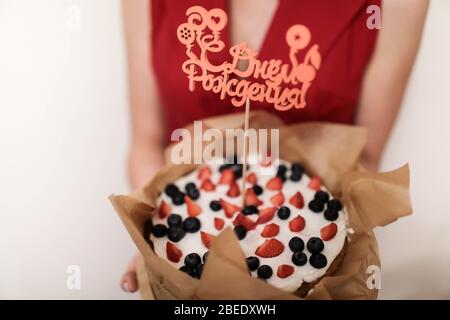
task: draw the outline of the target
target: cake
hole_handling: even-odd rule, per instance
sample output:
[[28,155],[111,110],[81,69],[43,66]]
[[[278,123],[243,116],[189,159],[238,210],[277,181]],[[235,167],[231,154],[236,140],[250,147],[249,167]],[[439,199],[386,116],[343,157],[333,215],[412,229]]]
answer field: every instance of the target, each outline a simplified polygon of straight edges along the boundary
[[[301,164],[280,160],[277,165],[264,165],[258,164],[248,165],[246,176],[246,190],[241,190],[243,182],[243,165],[237,163],[235,158],[234,164],[211,164],[200,166],[188,174],[167,185],[157,200],[157,212],[145,226],[144,235],[151,244],[156,254],[180,270],[195,278],[200,278],[208,255],[208,251],[215,237],[228,226],[233,229],[245,255],[250,274],[265,281],[278,288],[304,296],[323,276],[333,274],[339,264],[344,252],[347,233],[347,216],[339,199],[334,199],[322,184],[320,178],[308,176]],[[273,169],[271,174],[267,174],[268,169]]]

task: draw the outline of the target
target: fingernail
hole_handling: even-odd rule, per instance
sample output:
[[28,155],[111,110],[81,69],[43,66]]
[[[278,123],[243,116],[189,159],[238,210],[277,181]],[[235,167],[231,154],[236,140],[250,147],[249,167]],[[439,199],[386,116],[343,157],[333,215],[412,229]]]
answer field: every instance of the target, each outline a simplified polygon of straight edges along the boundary
[[129,287],[128,289],[129,285],[128,287],[128,282],[125,282],[123,285],[123,289],[125,292],[129,292]]

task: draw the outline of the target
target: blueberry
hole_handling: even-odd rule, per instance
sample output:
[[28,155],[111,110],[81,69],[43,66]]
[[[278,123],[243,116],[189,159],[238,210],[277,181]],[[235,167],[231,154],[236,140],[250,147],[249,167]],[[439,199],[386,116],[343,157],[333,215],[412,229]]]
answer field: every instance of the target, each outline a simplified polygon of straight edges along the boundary
[[232,171],[233,170],[235,178],[238,179],[242,178],[243,172],[243,165],[241,164],[236,164],[232,166],[231,167]]
[[172,200],[173,204],[179,206],[177,205],[181,205],[186,201],[184,200],[185,194],[181,192],[179,192],[175,194],[172,198]]
[[292,173],[290,177],[290,180],[294,182],[299,182],[301,180],[302,176],[302,174],[298,173]]
[[167,195],[172,198],[173,197],[178,193],[179,193],[179,189],[176,185],[172,184],[168,184],[165,188],[165,190],[164,190]]
[[204,266],[204,264],[199,264],[195,269],[196,276],[199,280],[201,277],[203,272]]
[[153,225],[152,220],[149,220],[145,222],[143,230],[143,234],[144,238],[148,241],[151,233],[152,233]]
[[245,238],[247,232],[245,228],[242,226],[236,226],[234,229],[234,231],[237,236],[239,240],[241,240]]
[[284,206],[283,206],[279,208],[277,214],[280,219],[285,220],[289,218],[291,213],[290,209],[288,207]]
[[304,173],[304,170],[303,166],[298,163],[294,163],[293,165],[292,163],[291,169],[292,173],[296,173],[300,174],[300,175]]
[[312,237],[308,240],[307,244],[307,248],[309,252],[314,253],[320,253],[324,248],[324,244],[322,240],[320,238],[316,237]]
[[220,203],[220,201],[214,200],[210,202],[210,206],[211,210],[215,211],[219,211],[223,208],[222,207]]
[[222,165],[219,167],[219,172],[222,172],[226,169],[230,169],[232,166],[232,164],[227,164],[229,163]]
[[273,272],[271,267],[267,265],[263,265],[258,268],[257,273],[259,278],[266,279],[270,278],[272,276]]
[[167,222],[169,226],[177,226],[181,225],[182,219],[180,215],[176,214],[170,214],[167,219]]
[[187,190],[187,194],[192,200],[196,200],[200,197],[200,193],[198,189],[194,188],[196,189],[191,189]]
[[201,226],[200,220],[198,218],[194,217],[188,217],[183,221],[182,226],[183,230],[190,233],[194,233],[199,231]]
[[196,183],[191,182],[189,183],[187,183],[185,187],[186,192],[187,191],[191,189],[197,189],[196,185],[194,184]]
[[327,263],[327,259],[323,254],[317,253],[311,255],[309,261],[312,266],[317,269],[320,269],[326,267]]
[[252,256],[246,258],[247,265],[250,271],[253,271],[257,270],[260,264],[259,258]]
[[317,200],[323,203],[324,203],[328,202],[329,198],[329,194],[325,191],[320,190],[316,192],[314,196],[314,200]]
[[284,175],[285,175],[287,171],[287,167],[284,165],[279,165],[277,170],[277,174],[276,174],[277,176]]
[[242,213],[245,215],[249,215],[256,214],[260,211],[258,209],[255,205],[249,205],[251,206],[246,206],[242,211]]
[[306,264],[308,260],[308,259],[305,253],[304,253],[300,251],[296,251],[298,252],[294,252],[294,253],[292,256],[292,261],[295,265],[300,266],[302,266]]
[[186,256],[184,260],[184,264],[189,267],[194,268],[200,264],[201,264],[201,257],[196,253],[191,253],[187,255]]
[[168,230],[167,235],[170,241],[175,242],[179,242],[185,235],[185,231],[179,226],[170,226]]
[[342,210],[342,205],[340,201],[336,199],[331,199],[333,200],[328,201],[327,206],[327,208],[333,209],[338,211]]
[[304,242],[301,238],[297,237],[293,237],[289,242],[289,247],[293,253],[294,252],[303,251],[305,246]]
[[310,210],[316,213],[319,213],[323,211],[324,209],[324,203],[318,200],[313,200],[309,202],[308,207]]
[[185,266],[180,267],[179,270],[186,273],[186,274],[190,275],[190,276],[195,278],[196,277],[196,273],[194,269],[184,265]]
[[258,185],[254,185],[253,187],[253,191],[254,191],[256,195],[261,195],[263,193],[263,189],[262,187]]
[[208,251],[204,253],[203,256],[203,263],[206,263],[209,253],[209,251]]
[[336,221],[339,215],[338,211],[333,209],[327,208],[324,212],[324,216],[326,220],[331,221]]
[[159,238],[163,237],[167,235],[168,230],[166,226],[162,224],[158,224],[154,226],[153,225],[152,231],[153,235],[158,238]]

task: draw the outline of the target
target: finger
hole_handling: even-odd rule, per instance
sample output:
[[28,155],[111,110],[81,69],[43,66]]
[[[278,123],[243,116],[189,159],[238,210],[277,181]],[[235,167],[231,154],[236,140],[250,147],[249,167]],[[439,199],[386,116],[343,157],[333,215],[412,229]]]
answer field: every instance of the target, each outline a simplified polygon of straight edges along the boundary
[[127,272],[122,279],[121,283],[121,287],[123,291],[133,293],[137,291],[139,287],[138,284],[136,274],[135,272]]

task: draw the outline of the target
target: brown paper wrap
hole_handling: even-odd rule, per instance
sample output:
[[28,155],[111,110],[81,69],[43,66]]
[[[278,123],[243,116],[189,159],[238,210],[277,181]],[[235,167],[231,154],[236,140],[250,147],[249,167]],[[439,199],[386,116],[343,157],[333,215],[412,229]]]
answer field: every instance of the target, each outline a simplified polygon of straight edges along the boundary
[[[409,170],[407,165],[391,172],[383,173],[374,173],[357,170],[357,163],[366,140],[366,129],[352,126],[324,123],[308,123],[286,126],[275,115],[264,112],[253,112],[250,116],[250,126],[254,128],[280,128],[280,158],[293,162],[301,162],[309,175],[318,175],[322,177],[324,185],[336,196],[340,197],[344,203],[349,217],[349,223],[354,232],[350,236],[341,262],[336,272],[321,279],[305,299],[376,299],[378,291],[367,287],[368,267],[372,265],[381,266],[376,239],[372,231],[377,226],[384,226],[403,216],[411,214],[412,210],[409,197]],[[226,229],[214,240],[201,280],[194,279],[172,267],[167,261],[155,255],[151,247],[143,237],[143,225],[155,212],[155,202],[165,185],[195,169],[196,165],[175,165],[170,163],[169,157],[172,146],[167,147],[166,154],[167,164],[147,185],[127,196],[111,196],[110,200],[143,257],[149,284],[141,284],[142,287],[151,288],[152,292],[141,292],[143,297],[150,297],[152,293],[156,299],[301,299],[297,295],[282,291],[249,275],[243,254],[232,230]],[[244,123],[242,113],[228,116],[207,119],[203,121],[204,128],[242,128]],[[141,283],[145,278],[140,274]],[[186,128],[192,131],[192,125]]]

